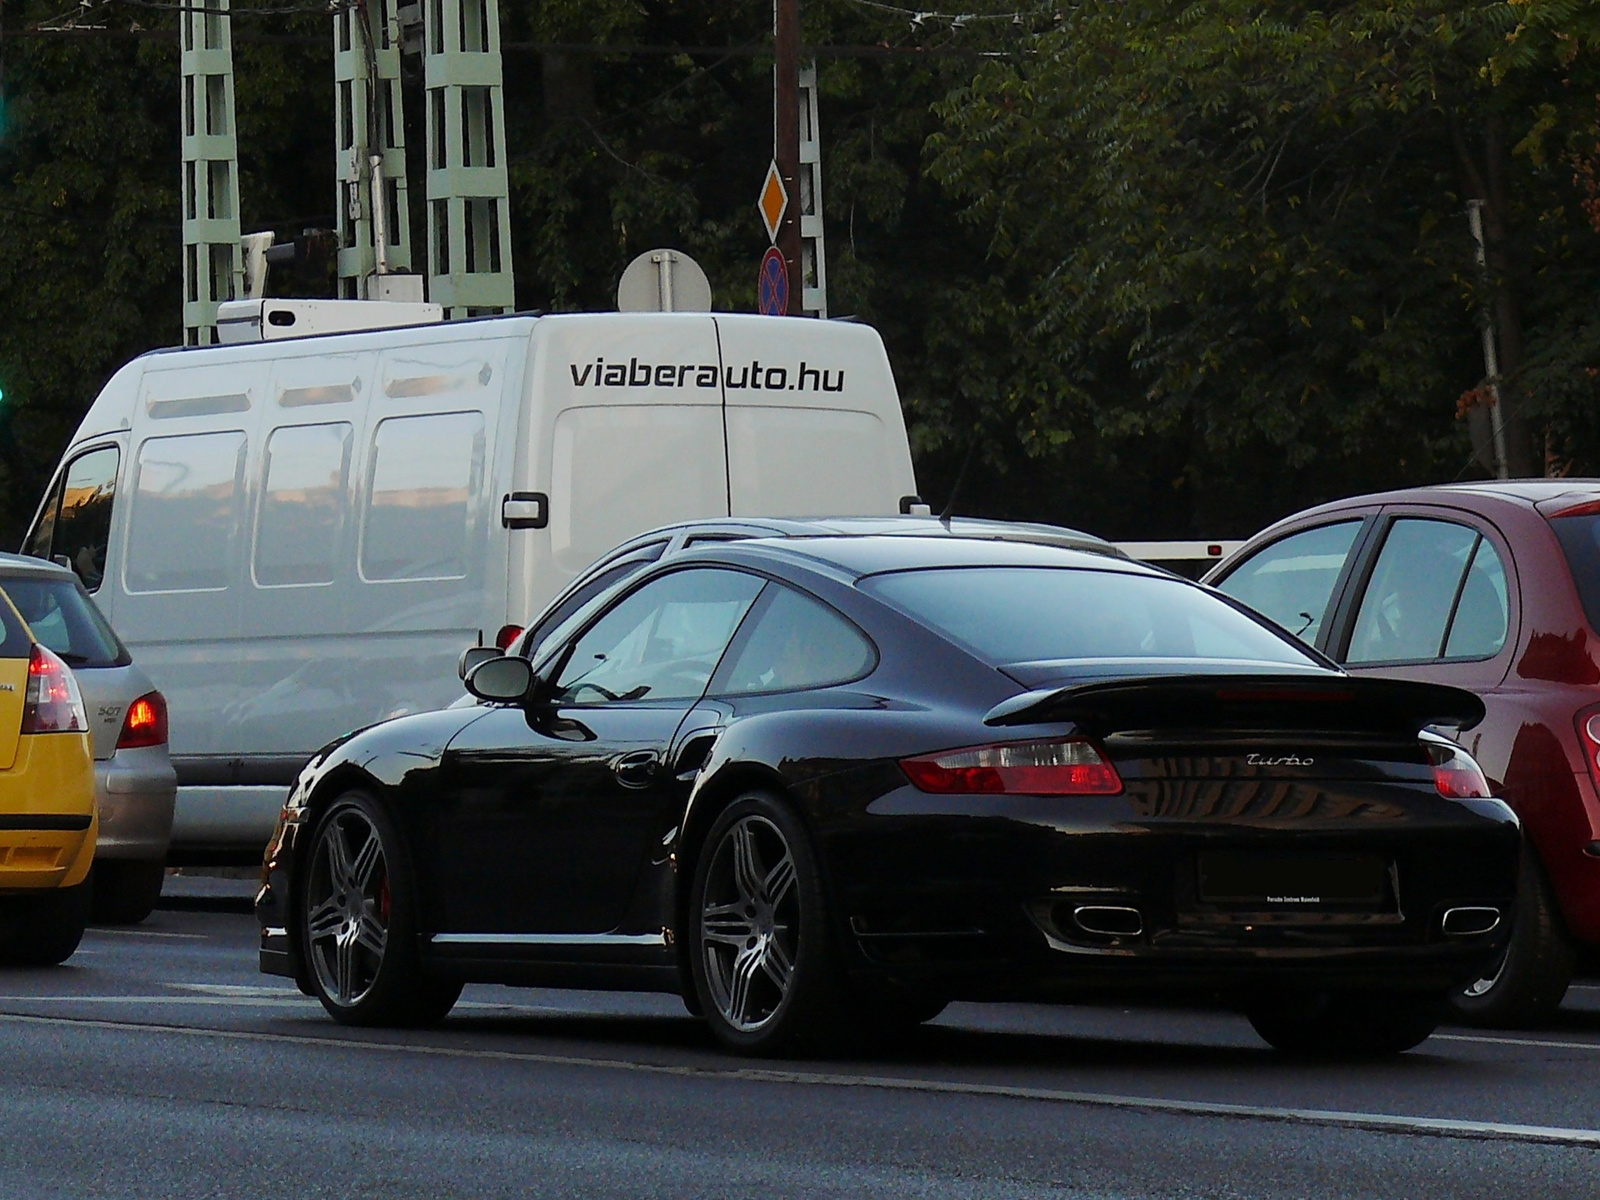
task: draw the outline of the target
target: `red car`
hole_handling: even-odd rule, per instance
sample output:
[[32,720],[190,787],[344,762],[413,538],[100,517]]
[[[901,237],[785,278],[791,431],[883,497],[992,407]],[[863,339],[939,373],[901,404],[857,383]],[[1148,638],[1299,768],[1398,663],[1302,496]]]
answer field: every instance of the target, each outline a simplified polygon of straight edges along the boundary
[[1571,479],[1478,483],[1411,489],[1342,500],[1297,514],[1261,532],[1203,580],[1271,618],[1352,672],[1454,684],[1480,694],[1488,717],[1471,730],[1454,731],[1522,820],[1526,834],[1522,881],[1510,949],[1496,972],[1474,984],[1455,1001],[1461,1014],[1487,1024],[1530,1024],[1549,1016],[1560,1003],[1580,958],[1600,949],[1600,479]]

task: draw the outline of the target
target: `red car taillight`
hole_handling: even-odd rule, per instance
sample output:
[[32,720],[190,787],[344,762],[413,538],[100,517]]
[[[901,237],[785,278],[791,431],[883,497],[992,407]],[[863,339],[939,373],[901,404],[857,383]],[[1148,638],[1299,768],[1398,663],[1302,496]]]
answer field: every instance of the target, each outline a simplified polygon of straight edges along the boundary
[[129,749],[147,747],[165,744],[168,740],[168,722],[167,707],[163,696],[156,690],[137,698],[129,707],[117,743],[117,749]]
[[516,639],[521,636],[524,627],[516,624],[505,624],[498,630],[495,640],[496,647],[502,651],[507,650]]
[[1454,799],[1491,798],[1491,793],[1487,780],[1478,764],[1463,748],[1447,742],[1429,740],[1422,743],[1431,761],[1436,788],[1441,796]]
[[76,680],[64,661],[46,647],[35,643],[32,649],[28,671],[27,689],[21,728],[23,734],[59,732],[81,732],[87,730],[87,718]]
[[1124,786],[1115,769],[1088,740],[1073,739],[1002,744],[962,749],[902,760],[900,765],[913,784],[922,791],[935,794],[1117,795]]
[[1577,719],[1584,756],[1591,776],[1600,787],[1600,711],[1587,714],[1580,714]]

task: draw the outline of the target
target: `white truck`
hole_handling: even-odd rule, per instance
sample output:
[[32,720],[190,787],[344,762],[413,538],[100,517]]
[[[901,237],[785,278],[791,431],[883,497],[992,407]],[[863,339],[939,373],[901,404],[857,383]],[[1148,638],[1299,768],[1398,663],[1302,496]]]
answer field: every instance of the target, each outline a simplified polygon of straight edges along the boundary
[[172,842],[175,862],[259,854],[288,785],[309,755],[335,736],[387,717],[447,705],[460,693],[454,663],[479,634],[524,625],[574,576],[615,544],[648,528],[704,516],[894,515],[915,503],[916,486],[894,379],[878,334],[862,324],[738,315],[674,313],[514,316],[156,352],[130,362],[109,381],[75,434],[25,541],[25,553],[70,564],[171,705],[171,752],[180,782]]

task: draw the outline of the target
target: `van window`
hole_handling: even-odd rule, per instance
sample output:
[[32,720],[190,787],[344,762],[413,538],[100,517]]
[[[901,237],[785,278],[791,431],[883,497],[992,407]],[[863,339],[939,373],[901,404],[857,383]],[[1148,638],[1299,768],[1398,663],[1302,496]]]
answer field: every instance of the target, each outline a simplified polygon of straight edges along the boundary
[[461,578],[467,574],[484,458],[484,417],[479,411],[387,418],[375,430],[360,554],[361,576],[368,581],[420,580]]
[[894,477],[885,449],[889,438],[882,422],[875,414],[851,411],[738,405],[731,394],[726,414],[732,514],[772,516],[873,515],[892,510],[897,493],[891,493],[888,481]]
[[129,593],[225,589],[228,585],[232,548],[238,538],[246,442],[244,432],[233,431],[151,438],[142,443],[138,450],[123,579]]
[[551,549],[557,565],[569,573],[583,570],[623,540],[648,529],[690,519],[728,515],[722,410],[712,405],[616,406],[568,408],[555,421],[551,480]]
[[81,455],[69,462],[62,479],[40,517],[40,523],[28,540],[26,553],[46,560],[59,555],[73,568],[88,591],[96,591],[103,580],[120,457],[117,446],[103,446]]
[[257,586],[287,586],[331,583],[338,540],[345,513],[352,430],[348,423],[280,427],[272,432],[267,444],[263,486],[254,539],[253,574]]

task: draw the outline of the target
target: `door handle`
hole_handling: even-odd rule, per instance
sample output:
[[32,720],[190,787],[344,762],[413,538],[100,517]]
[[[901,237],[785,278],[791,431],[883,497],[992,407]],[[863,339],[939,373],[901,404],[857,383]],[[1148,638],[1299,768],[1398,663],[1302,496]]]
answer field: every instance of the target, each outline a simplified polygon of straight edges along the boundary
[[653,780],[660,761],[659,756],[655,751],[645,750],[626,753],[614,760],[612,764],[614,775],[623,787],[640,788],[649,786]]

